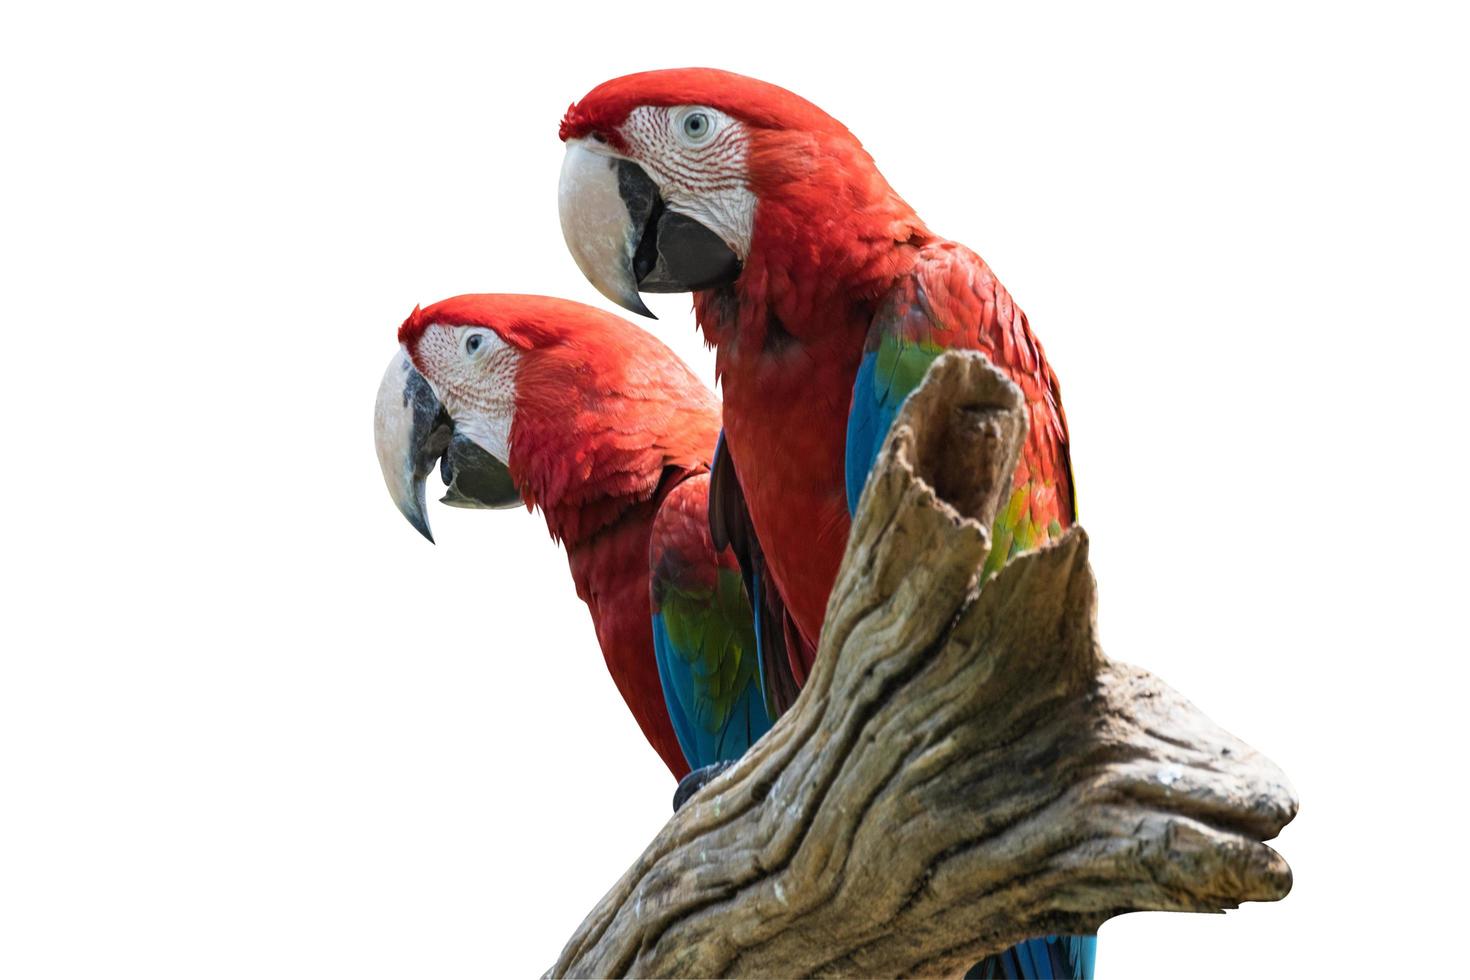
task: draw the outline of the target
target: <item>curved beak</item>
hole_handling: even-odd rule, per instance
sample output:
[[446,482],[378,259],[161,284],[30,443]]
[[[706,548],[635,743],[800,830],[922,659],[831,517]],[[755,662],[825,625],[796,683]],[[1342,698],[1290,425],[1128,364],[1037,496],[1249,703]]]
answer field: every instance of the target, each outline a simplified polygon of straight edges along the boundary
[[690,292],[728,284],[739,276],[742,264],[733,250],[714,232],[692,218],[667,208],[655,183],[639,164],[591,148],[584,139],[568,140],[559,184],[559,214],[565,240],[581,272],[604,296],[631,312],[654,317],[640,298],[640,292]]
[[447,490],[442,502],[455,506],[496,509],[522,503],[506,465],[454,428],[453,421],[423,376],[415,368],[401,346],[386,370],[377,394],[374,422],[376,452],[390,497],[404,517],[430,542],[434,542],[426,511],[426,478],[438,463]]

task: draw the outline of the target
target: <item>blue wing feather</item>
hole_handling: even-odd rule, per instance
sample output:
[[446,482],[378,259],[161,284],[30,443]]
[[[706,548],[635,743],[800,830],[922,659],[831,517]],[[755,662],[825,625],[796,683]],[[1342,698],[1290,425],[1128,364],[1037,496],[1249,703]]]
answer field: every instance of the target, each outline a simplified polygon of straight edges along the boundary
[[864,485],[884,441],[903,403],[922,378],[925,371],[940,352],[940,348],[909,342],[898,336],[890,334],[874,338],[874,348],[865,352],[855,379],[848,420],[845,456],[845,479],[849,514],[855,514]]
[[757,645],[757,675],[763,692],[769,690],[765,657],[761,647],[765,624],[765,611],[760,580],[760,576],[747,576],[744,580],[751,598],[753,614],[754,631]]
[[659,674],[669,714],[686,761],[695,769],[717,762],[738,759],[770,727],[758,686],[749,684],[736,700],[724,724],[716,726],[702,724],[695,720],[700,711],[699,667],[702,651],[680,649],[671,636],[665,617],[656,613],[651,619]]
[[653,614],[652,625],[658,671],[667,709],[682,751],[691,768],[699,766],[695,761],[700,751],[699,739],[682,705],[693,699],[693,685],[692,672],[683,664],[670,639],[667,625],[662,614]]
[[845,468],[846,495],[850,514],[854,513],[867,477],[873,465],[882,440],[896,415],[896,407],[890,409],[887,403],[888,386],[879,389],[877,381],[877,351],[871,351],[863,356],[855,382],[847,429]]

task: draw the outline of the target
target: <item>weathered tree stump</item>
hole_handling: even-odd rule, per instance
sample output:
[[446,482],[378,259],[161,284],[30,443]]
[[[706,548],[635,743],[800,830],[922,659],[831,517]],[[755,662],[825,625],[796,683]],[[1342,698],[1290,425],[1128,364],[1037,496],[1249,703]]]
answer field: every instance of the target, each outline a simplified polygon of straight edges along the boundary
[[1286,862],[1265,844],[1295,815],[1296,799],[1281,771],[1148,673],[1104,658],[1095,636],[1095,590],[1085,533],[1077,527],[1043,550],[1015,557],[980,588],[993,514],[1008,488],[1027,425],[1022,393],[979,354],[941,356],[899,416],[866,488],[830,604],[815,669],[796,704],[736,767],[712,782],[679,811],[577,930],[549,974],[556,976],[952,975],[1026,937],[1095,931],[1110,916],[1137,910],[1212,911],[1284,897],[1292,882]]

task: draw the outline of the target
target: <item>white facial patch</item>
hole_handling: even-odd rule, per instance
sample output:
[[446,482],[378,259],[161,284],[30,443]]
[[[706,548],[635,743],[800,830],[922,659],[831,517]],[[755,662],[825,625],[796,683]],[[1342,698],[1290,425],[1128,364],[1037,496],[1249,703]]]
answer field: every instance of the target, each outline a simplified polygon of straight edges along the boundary
[[632,110],[619,132],[628,143],[628,157],[642,166],[658,187],[667,208],[690,217],[717,234],[743,261],[748,257],[757,199],[747,185],[748,131],[740,121],[715,109],[699,106],[641,106]]
[[414,362],[453,420],[456,432],[463,434],[504,464],[509,462],[510,442],[515,412],[516,374],[521,351],[504,341],[495,331],[483,327],[434,324],[426,329],[418,340]]

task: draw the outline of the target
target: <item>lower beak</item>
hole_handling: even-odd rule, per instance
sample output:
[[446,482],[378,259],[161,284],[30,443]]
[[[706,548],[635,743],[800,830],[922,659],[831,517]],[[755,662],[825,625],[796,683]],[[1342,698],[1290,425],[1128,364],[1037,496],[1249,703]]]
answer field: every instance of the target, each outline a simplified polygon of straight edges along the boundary
[[559,212],[564,238],[581,272],[603,295],[629,311],[652,317],[639,292],[688,292],[711,288],[733,282],[741,272],[740,259],[718,235],[689,216],[667,209],[655,184],[639,164],[589,149],[584,139],[568,140],[559,187]]
[[507,466],[467,436],[453,431],[446,453],[441,460],[441,475],[447,491],[440,502],[452,506],[476,509],[498,509],[520,505],[523,501],[519,491],[512,480]]
[[509,507],[522,502],[505,464],[456,431],[451,418],[423,376],[414,367],[401,346],[386,370],[377,394],[374,423],[376,455],[391,498],[404,517],[429,541],[433,541],[426,510],[426,478],[438,463],[447,489],[442,502],[457,506],[487,508]]

